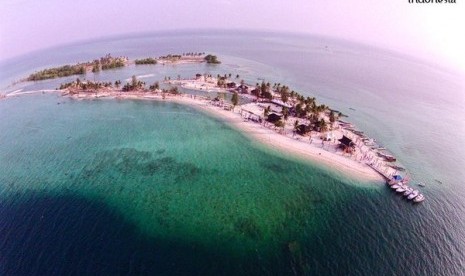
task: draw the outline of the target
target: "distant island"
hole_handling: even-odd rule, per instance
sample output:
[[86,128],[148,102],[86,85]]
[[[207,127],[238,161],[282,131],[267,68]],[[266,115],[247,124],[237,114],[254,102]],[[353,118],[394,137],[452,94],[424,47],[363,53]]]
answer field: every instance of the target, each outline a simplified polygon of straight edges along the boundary
[[126,66],[128,62],[128,57],[119,57],[115,58],[108,54],[107,55],[98,59],[89,62],[79,63],[72,65],[67,65],[45,69],[31,74],[23,81],[37,81],[56,78],[65,77],[75,75],[80,75],[85,74],[90,71],[97,72],[101,70],[105,70],[117,68]]
[[152,64],[154,64],[152,65],[157,64],[157,60],[153,58],[147,58],[143,59],[136,59],[135,62],[136,66],[137,65]]
[[[108,54],[103,57],[92,61],[44,69],[40,71],[31,74],[26,78],[21,81],[37,81],[71,76],[74,75],[83,75],[89,72],[97,73],[102,70],[106,70],[124,67],[133,63],[126,57],[114,57]],[[150,57],[134,60],[134,65],[155,65],[159,63],[163,65],[168,64],[197,63],[205,62],[209,64],[217,64],[221,63],[215,55],[190,52],[192,53],[174,54],[170,54],[165,56],[161,56],[157,58]]]

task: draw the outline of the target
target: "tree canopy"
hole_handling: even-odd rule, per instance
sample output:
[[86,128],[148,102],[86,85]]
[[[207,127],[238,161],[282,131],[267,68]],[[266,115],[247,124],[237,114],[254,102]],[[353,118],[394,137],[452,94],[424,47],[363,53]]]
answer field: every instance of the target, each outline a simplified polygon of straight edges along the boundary
[[234,106],[238,105],[239,101],[239,97],[237,92],[234,92],[232,96],[231,101]]
[[65,77],[73,75],[85,74],[86,70],[84,65],[79,64],[77,65],[65,65],[60,67],[56,67],[42,70],[38,72],[32,74],[26,79],[29,81],[36,81],[61,77]]
[[209,64],[218,64],[222,63],[217,59],[217,56],[209,54],[210,55],[205,56],[204,60]]
[[152,58],[148,57],[150,58],[140,59],[136,59],[135,62],[136,65],[144,65],[153,64],[151,65],[157,64],[157,60],[153,58]]

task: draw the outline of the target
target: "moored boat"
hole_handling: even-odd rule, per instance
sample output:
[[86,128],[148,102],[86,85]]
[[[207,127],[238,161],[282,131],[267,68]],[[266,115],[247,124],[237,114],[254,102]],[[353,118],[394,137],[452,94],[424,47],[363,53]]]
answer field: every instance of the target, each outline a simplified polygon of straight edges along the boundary
[[424,195],[420,193],[420,194],[412,200],[416,203],[418,203],[424,201],[425,199]]
[[401,185],[397,190],[396,188],[396,192],[400,193],[404,193],[408,187],[409,186],[403,185]]
[[414,190],[408,197],[409,200],[411,200],[418,196],[419,192],[418,190]]
[[401,185],[397,183],[398,184],[391,185],[391,189],[398,189]]
[[377,155],[385,159],[385,161],[390,162],[395,162],[396,160],[397,159],[393,156],[385,153],[380,152],[376,153],[379,154]]
[[404,193],[403,195],[406,196],[410,195],[414,190],[414,189],[409,187]]

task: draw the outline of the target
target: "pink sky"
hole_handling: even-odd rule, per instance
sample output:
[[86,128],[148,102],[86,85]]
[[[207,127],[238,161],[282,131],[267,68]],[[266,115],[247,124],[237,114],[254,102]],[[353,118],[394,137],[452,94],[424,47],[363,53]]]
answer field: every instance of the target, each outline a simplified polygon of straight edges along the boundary
[[421,57],[425,57],[437,63],[451,64],[465,72],[465,30],[465,3],[461,0],[457,0],[458,4],[409,4],[407,0],[374,1],[370,0],[340,0],[324,1],[302,0],[285,1],[279,0],[235,0],[158,1],[140,0],[127,1],[93,0],[70,1],[48,0],[35,1],[29,0],[1,0],[0,9],[0,60],[23,54],[35,50],[74,41],[124,33],[178,29],[202,29],[209,28],[250,29],[301,32],[312,34],[321,34],[360,42],[394,50]]

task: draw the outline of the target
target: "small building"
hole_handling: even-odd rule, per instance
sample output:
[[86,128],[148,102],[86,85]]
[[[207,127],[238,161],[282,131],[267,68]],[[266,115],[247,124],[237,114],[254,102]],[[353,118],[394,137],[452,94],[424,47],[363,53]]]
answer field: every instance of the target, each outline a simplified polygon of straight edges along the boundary
[[355,144],[351,139],[344,135],[339,141],[340,142],[339,147],[343,149],[344,152],[352,153],[355,147]]
[[280,100],[275,99],[271,100],[271,102],[282,107],[292,108],[292,105],[285,103],[281,100]]
[[282,116],[276,114],[276,113],[272,113],[268,115],[267,121],[271,123],[274,123],[280,120],[281,120]]
[[253,95],[257,95],[256,96],[261,94],[260,90],[256,88],[252,90],[251,89],[251,94]]
[[237,92],[243,94],[247,94],[248,92],[248,86],[247,86],[243,84],[239,85],[236,89]]
[[230,82],[226,84],[227,86],[227,88],[234,89],[232,88],[236,88],[236,83],[234,82]]

